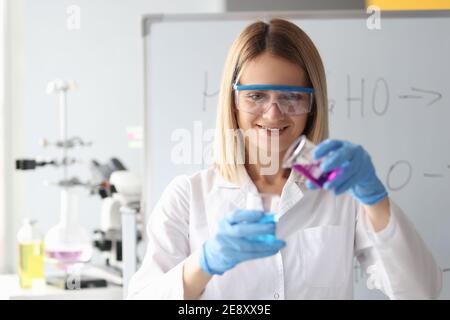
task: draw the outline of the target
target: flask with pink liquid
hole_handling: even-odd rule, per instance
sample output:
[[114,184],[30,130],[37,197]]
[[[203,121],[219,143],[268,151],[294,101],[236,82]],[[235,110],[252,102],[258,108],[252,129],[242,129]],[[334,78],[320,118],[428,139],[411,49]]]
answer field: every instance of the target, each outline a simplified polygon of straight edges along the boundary
[[323,160],[324,159],[313,160],[313,151],[316,145],[307,139],[305,135],[302,135],[290,146],[285,155],[283,161],[283,168],[291,168],[304,176],[319,188],[322,188],[325,183],[332,180],[340,173],[342,169],[338,168],[330,172],[325,172],[319,167]]

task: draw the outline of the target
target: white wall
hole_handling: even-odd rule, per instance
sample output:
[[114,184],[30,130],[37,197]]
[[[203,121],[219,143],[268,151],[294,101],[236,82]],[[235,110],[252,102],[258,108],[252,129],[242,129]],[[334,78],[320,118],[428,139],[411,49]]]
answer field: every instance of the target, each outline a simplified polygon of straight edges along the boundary
[[[7,63],[7,59],[5,55],[5,39],[7,24],[5,20],[6,16],[6,0],[0,0],[0,141],[6,141],[6,121],[7,113],[5,95],[5,85],[7,76],[5,69]],[[1,257],[6,256],[6,248],[5,244],[6,240],[6,227],[5,223],[6,217],[6,180],[6,171],[7,167],[5,161],[8,147],[5,143],[0,143],[0,273],[5,267],[5,261]]]
[[1,207],[4,211],[0,216],[0,224],[4,232],[0,241],[0,246],[3,250],[0,254],[0,272],[4,272],[11,268],[15,261],[15,226],[23,211],[22,182],[21,176],[16,176],[14,170],[14,158],[22,152],[23,135],[21,123],[23,122],[22,109],[23,61],[23,0],[4,0],[2,17],[4,29],[2,33],[4,41],[3,54],[2,60],[4,64],[2,74],[4,81],[2,88],[5,94],[2,94],[3,112],[1,119],[3,126],[3,135],[0,139],[4,154],[0,170],[2,174],[1,180],[4,190],[0,192],[3,197],[0,201]]
[[[23,133],[16,143],[24,145],[21,152],[15,156],[32,157],[36,156],[59,157],[59,152],[55,148],[43,149],[37,143],[42,136],[54,140],[58,138],[57,97],[44,94],[47,82],[57,77],[77,80],[79,88],[69,94],[68,102],[69,126],[69,136],[78,135],[94,143],[93,148],[79,149],[71,153],[87,161],[93,158],[103,162],[114,156],[122,160],[129,169],[139,172],[143,170],[141,150],[127,148],[126,127],[143,124],[143,96],[142,83],[143,75],[140,18],[142,14],[157,13],[177,13],[220,12],[223,8],[223,0],[168,0],[24,0],[24,47],[23,116],[15,128],[15,133]],[[57,187],[43,187],[43,180],[57,181],[61,176],[61,171],[49,167],[29,172],[14,172],[14,181],[24,180],[24,187],[17,192],[19,198],[9,216],[8,263],[10,271],[15,270],[15,236],[22,217],[32,217],[39,220],[42,231],[46,231],[58,221],[59,205],[59,193]],[[80,201],[80,218],[83,224],[91,230],[99,226],[101,199],[97,196],[89,196],[84,192]],[[65,11],[72,5],[80,7],[80,30],[69,30],[66,24],[70,15]],[[85,180],[90,176],[86,166],[78,165],[68,171]]]

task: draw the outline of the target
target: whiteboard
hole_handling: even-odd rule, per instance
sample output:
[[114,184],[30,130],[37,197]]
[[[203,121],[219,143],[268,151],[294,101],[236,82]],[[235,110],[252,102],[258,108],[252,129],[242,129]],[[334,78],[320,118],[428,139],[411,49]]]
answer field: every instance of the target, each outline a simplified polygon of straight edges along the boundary
[[[173,176],[194,172],[209,166],[212,135],[215,125],[217,97],[222,72],[227,52],[233,41],[244,27],[257,19],[267,20],[272,17],[287,18],[300,26],[312,39],[321,54],[326,70],[329,99],[330,137],[362,144],[370,152],[380,178],[387,187],[390,195],[410,218],[432,251],[441,268],[450,268],[450,11],[409,13],[405,12],[381,13],[381,30],[369,30],[366,25],[367,13],[362,11],[339,11],[332,12],[246,13],[183,15],[150,15],[143,18],[145,109],[145,206],[147,215]],[[359,272],[355,272],[355,298],[383,298],[382,294],[366,289]],[[450,299],[450,272],[445,272],[441,298]]]

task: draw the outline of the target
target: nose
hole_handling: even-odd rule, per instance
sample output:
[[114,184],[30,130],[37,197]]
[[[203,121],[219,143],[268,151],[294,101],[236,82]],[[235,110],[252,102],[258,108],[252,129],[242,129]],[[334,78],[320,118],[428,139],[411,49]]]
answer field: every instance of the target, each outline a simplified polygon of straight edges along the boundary
[[274,102],[271,102],[271,103],[264,112],[263,114],[263,118],[273,120],[283,119],[284,117],[284,115],[279,106],[278,103]]

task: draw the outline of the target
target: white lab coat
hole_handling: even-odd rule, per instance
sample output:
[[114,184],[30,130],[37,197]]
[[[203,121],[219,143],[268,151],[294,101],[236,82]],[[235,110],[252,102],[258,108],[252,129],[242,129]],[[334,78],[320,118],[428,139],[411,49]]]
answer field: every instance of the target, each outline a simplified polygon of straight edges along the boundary
[[[376,234],[361,205],[347,193],[337,197],[325,190],[308,190],[300,176],[292,171],[283,189],[280,202],[279,221],[277,225],[277,236],[287,242],[287,246],[273,256],[241,263],[221,276],[213,276],[199,299],[353,299],[353,257],[357,257],[364,271],[368,273],[368,286],[380,289],[391,299],[436,299],[441,290],[442,274],[432,255],[410,221],[398,206],[390,199],[391,216],[388,226]],[[232,184],[221,177],[217,170],[211,168],[189,176],[179,176],[170,183],[152,212],[148,225],[148,248],[142,265],[130,281],[128,299],[184,299],[182,270],[185,259],[216,233],[219,221],[229,212],[237,208],[245,208],[245,196],[248,191],[256,192],[256,188],[247,174],[247,181],[242,187]]]

